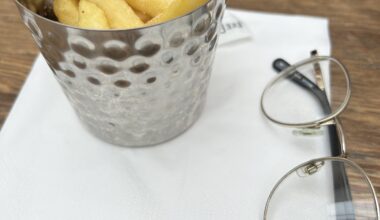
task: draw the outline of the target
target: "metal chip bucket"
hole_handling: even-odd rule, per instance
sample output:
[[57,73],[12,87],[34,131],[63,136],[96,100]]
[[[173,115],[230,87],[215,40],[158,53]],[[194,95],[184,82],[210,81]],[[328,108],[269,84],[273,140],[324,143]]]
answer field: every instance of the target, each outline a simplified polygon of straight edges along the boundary
[[31,32],[38,46],[81,121],[88,129],[93,134],[107,142],[124,146],[142,146],[158,144],[173,138],[184,132],[188,128],[198,119],[204,106],[218,37],[218,31],[225,6],[225,0],[211,0],[205,5],[189,14],[165,23],[153,26],[126,30],[90,30],[77,28],[64,25],[40,16],[27,8],[22,0],[16,0],[22,19]]

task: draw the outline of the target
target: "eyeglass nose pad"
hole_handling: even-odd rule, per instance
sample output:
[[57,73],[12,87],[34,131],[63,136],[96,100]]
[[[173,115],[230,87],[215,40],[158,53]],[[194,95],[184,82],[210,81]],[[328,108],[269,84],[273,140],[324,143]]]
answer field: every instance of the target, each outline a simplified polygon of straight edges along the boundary
[[297,175],[300,177],[305,177],[313,175],[319,171],[321,170],[325,163],[323,162],[325,161],[313,161],[296,170]]
[[319,136],[323,135],[323,130],[319,127],[313,127],[311,128],[297,128],[292,131],[292,134],[295,136]]

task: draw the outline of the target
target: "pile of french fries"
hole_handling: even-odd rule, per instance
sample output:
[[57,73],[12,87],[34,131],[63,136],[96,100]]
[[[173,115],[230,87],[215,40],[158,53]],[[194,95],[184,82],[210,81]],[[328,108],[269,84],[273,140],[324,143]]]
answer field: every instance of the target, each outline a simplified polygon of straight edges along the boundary
[[209,0],[54,0],[54,12],[60,22],[72,26],[89,29],[128,29],[135,28],[157,24],[168,21],[186,14],[205,4]]

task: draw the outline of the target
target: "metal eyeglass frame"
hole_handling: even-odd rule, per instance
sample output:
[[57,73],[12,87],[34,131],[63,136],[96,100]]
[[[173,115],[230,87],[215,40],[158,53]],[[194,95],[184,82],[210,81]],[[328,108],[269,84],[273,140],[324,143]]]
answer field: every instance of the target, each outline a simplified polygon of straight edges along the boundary
[[[346,146],[342,125],[338,117],[345,109],[347,107],[351,94],[351,80],[348,71],[340,61],[332,57],[326,56],[318,56],[316,51],[313,51],[311,58],[305,60],[290,66],[290,65],[281,72],[279,76],[273,79],[265,88],[261,97],[261,109],[265,117],[277,124],[287,127],[305,129],[317,129],[329,125],[335,125],[336,129],[336,133],[340,142],[340,155],[332,157],[324,157],[311,160],[301,164],[291,170],[287,173],[276,183],[269,196],[266,203],[263,220],[267,220],[268,211],[271,200],[274,194],[282,182],[293,173],[303,167],[311,166],[312,170],[319,169],[317,162],[334,161],[345,162],[358,170],[364,177],[369,186],[374,199],[376,215],[376,219],[379,220],[380,218],[379,204],[374,187],[367,174],[361,167],[351,160],[347,159]],[[308,79],[301,74],[296,72],[297,69],[308,64],[314,64],[314,72],[316,83],[312,86],[317,86],[321,91],[325,92],[325,87],[323,78],[319,64],[320,61],[332,61],[340,67],[344,75],[347,86],[346,95],[341,105],[333,112],[321,119],[304,123],[288,123],[277,120],[273,118],[266,112],[263,101],[266,94],[270,88],[280,80],[289,77],[290,79],[292,74],[299,74],[298,80],[304,80],[308,81]]]

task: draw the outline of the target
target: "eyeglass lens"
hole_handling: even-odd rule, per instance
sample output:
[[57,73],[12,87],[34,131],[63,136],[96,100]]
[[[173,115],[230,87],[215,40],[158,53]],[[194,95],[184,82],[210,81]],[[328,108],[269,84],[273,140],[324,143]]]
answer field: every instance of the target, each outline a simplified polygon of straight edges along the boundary
[[[263,95],[263,107],[266,113],[272,118],[283,123],[292,124],[309,123],[315,121],[322,120],[338,110],[343,105],[348,92],[348,86],[345,80],[344,70],[336,61],[327,59],[307,63],[291,71],[287,71],[271,85]],[[331,78],[339,81],[339,87],[334,87],[334,91],[330,91],[331,85]]]
[[[347,160],[331,159],[318,160],[305,164],[291,172],[278,186],[269,202],[267,216],[266,220],[306,220],[319,220],[323,219],[330,220],[373,220],[377,219],[375,199],[370,185],[361,169],[359,169]],[[349,186],[351,190],[352,200],[343,200],[337,201],[334,197],[334,190],[346,190],[346,188],[337,188],[333,185],[332,168],[338,166],[343,166],[346,172]]]

